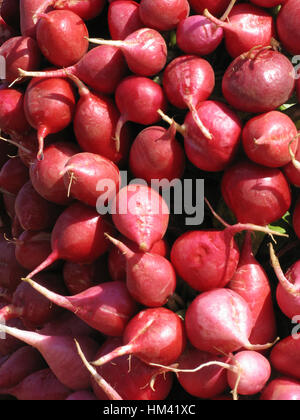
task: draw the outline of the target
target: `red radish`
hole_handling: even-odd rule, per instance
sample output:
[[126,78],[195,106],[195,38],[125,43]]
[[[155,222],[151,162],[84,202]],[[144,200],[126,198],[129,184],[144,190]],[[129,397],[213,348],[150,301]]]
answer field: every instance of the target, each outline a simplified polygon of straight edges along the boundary
[[15,146],[6,141],[6,138],[4,142],[3,140],[3,136],[2,139],[0,136],[0,168],[2,168],[5,163],[9,160],[10,160],[10,156],[14,156],[16,151],[16,150]]
[[0,45],[1,45],[9,39],[15,36],[15,30],[7,24],[1,14],[0,19]]
[[32,347],[28,346],[23,346],[8,357],[8,358],[0,367],[0,389],[6,388],[10,388],[15,386],[24,379],[31,374],[37,371],[46,367],[45,362],[38,351]]
[[80,152],[80,150],[78,146],[74,144],[66,142],[57,142],[47,147],[44,151],[44,160],[40,161],[36,159],[30,167],[30,177],[33,187],[41,196],[47,200],[60,205],[68,205],[72,200],[67,195],[67,190],[65,187],[63,176],[61,173],[70,157]]
[[125,38],[125,40],[107,40],[91,38],[88,40],[92,43],[102,45],[111,45],[120,48],[124,55],[129,69],[134,73],[141,76],[153,76],[160,72],[165,67],[167,60],[167,46],[165,41],[161,34],[155,30],[147,28],[143,28],[134,32]]
[[250,0],[251,2],[252,3],[261,7],[269,8],[280,5],[281,4],[283,4],[287,1],[285,0]]
[[300,6],[298,0],[287,0],[283,5],[277,17],[277,29],[279,40],[283,45],[283,46],[291,55],[300,54],[299,41],[300,43],[300,34],[299,27],[297,24],[300,14]]
[[201,15],[194,15],[183,20],[178,24],[176,33],[177,45],[185,54],[193,54],[203,56],[208,55],[215,51],[223,39],[223,29]]
[[1,45],[0,50],[0,55],[4,57],[6,62],[6,81],[9,83],[15,82],[14,81],[19,78],[18,68],[22,68],[26,71],[34,71],[39,69],[41,58],[41,54],[37,42],[33,39],[29,37],[21,36],[17,36],[11,38]]
[[70,296],[63,296],[51,291],[35,282],[29,279],[24,279],[36,290],[55,304],[70,311],[93,328],[105,334],[112,336],[121,336],[129,320],[134,314],[136,310],[136,304],[129,294],[124,282],[109,282],[98,285],[86,290],[78,295]]
[[62,384],[56,377],[51,370],[47,368],[47,369],[40,370],[28,376],[24,379],[18,384],[13,387],[0,390],[1,393],[3,393],[15,396],[18,400],[29,401],[43,401],[64,400],[72,391]]
[[296,400],[300,401],[300,381],[297,381],[294,379],[286,377],[278,377],[280,378],[273,379],[267,386],[263,391],[260,397],[260,400],[271,401],[296,401]]
[[110,3],[108,11],[108,22],[110,35],[113,40],[124,40],[128,36],[134,32],[144,27],[144,25],[140,19],[139,13],[139,9],[140,5],[134,1],[130,0],[118,0]]
[[90,87],[98,92],[105,94],[112,94],[115,92],[116,88],[128,71],[126,63],[123,54],[118,48],[106,45],[102,45],[91,50],[84,55],[83,58],[74,65],[63,69],[52,70],[37,72],[26,72],[19,68],[19,73],[20,77],[30,77],[28,76],[45,78],[56,77],[67,77],[67,74],[73,74]]
[[[0,344],[0,357],[3,356],[11,355],[12,354],[19,349],[24,346],[24,343],[18,339],[14,337],[5,335],[7,337],[3,340],[1,337]],[[10,327],[24,328],[23,322],[19,319],[15,319],[7,322],[6,324],[9,328]],[[0,327],[2,324],[2,322],[0,318]]]
[[273,349],[270,356],[270,361],[274,369],[283,374],[289,376],[298,380],[300,380],[300,366],[299,362],[300,356],[300,341],[297,337],[289,336],[279,342]]
[[[89,376],[78,355],[74,341],[71,337],[55,336],[48,336],[30,331],[26,331],[15,328],[8,327],[4,325],[0,325],[0,331],[17,338],[29,345],[37,349],[41,354],[54,374],[61,383],[72,390],[81,390],[89,387],[90,381]],[[87,357],[91,359],[95,355],[99,345],[91,338],[82,336],[77,338]]]
[[18,238],[15,242],[15,255],[17,260],[21,266],[28,270],[32,270],[44,261],[51,252],[51,234],[46,232],[24,231]]
[[94,18],[98,16],[102,11],[105,5],[105,0],[88,0],[84,1],[78,0],[51,0],[51,5],[53,2],[53,7],[56,9],[60,9],[69,10],[74,12],[84,20],[89,20]]
[[245,300],[234,291],[227,289],[215,289],[203,293],[196,297],[187,310],[185,321],[185,325],[188,338],[193,346],[202,351],[214,354],[227,353],[234,352],[242,348],[249,350],[262,350],[270,348],[274,343],[256,345],[250,344],[249,339],[253,326],[253,317],[249,306]]
[[136,178],[144,179],[150,185],[155,186],[156,184],[163,185],[165,180],[170,181],[181,178],[184,172],[185,166],[185,158],[184,151],[182,147],[175,137],[176,133],[176,128],[174,123],[168,130],[158,126],[149,127],[140,132],[133,143],[130,150],[129,165],[131,171]]
[[86,390],[82,390],[84,391],[78,391],[69,395],[66,399],[67,400],[78,401],[97,400],[95,394],[90,391]]
[[[297,128],[289,116],[277,111],[271,111],[269,112],[250,119],[243,129],[243,143],[244,149],[249,159],[261,165],[272,167],[280,167],[286,165],[292,160],[289,151],[289,146],[292,140],[296,138],[297,134]],[[295,153],[298,145],[298,139],[292,143],[292,152]]]
[[45,324],[42,329],[38,330],[42,335],[67,336],[73,337],[76,336],[84,336],[97,337],[98,332],[93,329],[71,312],[65,311],[60,314],[53,320],[50,322]]
[[205,9],[207,9],[214,15],[218,15],[218,16],[224,13],[230,2],[230,0],[189,0],[189,2],[194,11],[200,14],[202,14]]
[[3,0],[0,7],[0,14],[1,16],[7,24],[11,25],[14,27],[18,28],[19,24],[20,14],[19,0]]
[[[71,157],[67,162],[63,170],[64,174],[64,182],[70,196],[84,203],[96,208],[96,204],[100,202],[104,204],[108,201],[109,203],[118,191],[120,186],[120,173],[118,167],[111,161],[102,156],[91,153],[80,153]],[[112,187],[109,193],[106,191],[108,180]],[[105,188],[100,185],[101,181],[105,181]]]
[[169,209],[163,198],[153,189],[143,185],[132,184],[121,189],[114,200],[111,205],[113,221],[118,231],[138,245],[140,250],[145,251],[149,251],[155,243],[162,239],[167,231],[169,220]]
[[300,200],[298,199],[296,203],[296,204],[293,215],[293,227],[296,234],[299,239],[300,237]]
[[270,284],[267,276],[263,268],[254,257],[252,247],[251,232],[247,232],[241,255],[237,269],[228,286],[232,290],[244,298],[248,304],[252,313],[254,325],[250,336],[249,341],[254,344],[258,344],[266,342],[270,342],[276,338],[276,322],[273,304]]
[[111,233],[112,229],[105,219],[98,214],[96,210],[81,203],[75,202],[62,212],[56,222],[51,235],[51,240],[52,252],[47,259],[28,275],[29,279],[52,264],[59,259],[63,259],[68,261],[82,263],[91,263],[106,252],[108,248],[108,242],[104,235],[107,232]]
[[36,38],[36,26],[38,19],[37,17],[38,13],[47,12],[52,9],[48,6],[49,0],[20,0],[20,22],[21,32],[23,36],[27,36],[32,38]]
[[137,357],[146,364],[153,363],[171,364],[176,361],[184,350],[186,343],[185,334],[183,324],[178,315],[165,308],[154,308],[142,311],[130,320],[125,329],[123,336],[123,345],[104,355],[91,364],[97,366],[101,366],[111,361],[120,356],[131,354]]
[[204,16],[220,27],[223,28],[224,32],[226,48],[231,57],[235,58],[257,46],[263,47],[271,45],[271,41],[275,34],[275,26],[273,18],[268,12],[263,9],[257,7],[250,4],[242,3],[234,6],[228,15],[228,22],[217,19],[206,9],[204,12]]
[[[126,281],[126,271],[127,263],[125,255],[116,247],[114,247],[109,251],[108,263],[108,267],[110,276],[112,280],[117,281]],[[157,254],[163,257],[167,258],[169,254],[169,246],[166,241],[162,239],[154,244],[152,248],[148,251],[152,254]],[[139,248],[137,244],[131,241],[124,237],[121,240],[124,244],[134,252],[138,252]]]
[[184,55],[177,58],[170,63],[164,71],[163,82],[163,87],[169,101],[178,108],[184,109],[188,108],[192,114],[196,124],[205,137],[212,140],[212,136],[208,129],[206,128],[198,114],[197,110],[199,104],[207,99],[211,94],[215,85],[215,77],[213,69],[207,60],[189,55]]
[[19,237],[24,231],[19,221],[17,216],[15,214],[15,216],[12,222],[11,231],[12,237],[15,238]]
[[190,8],[189,4],[187,0],[141,0],[139,10],[140,17],[145,26],[155,29],[159,31],[169,31],[176,28],[180,21],[188,17],[190,12]]
[[241,161],[234,165],[225,172],[221,183],[223,197],[229,208],[233,211],[239,222],[244,223],[252,223],[264,226],[274,222],[279,219],[289,210],[291,203],[291,194],[289,185],[281,171],[276,168],[269,168],[246,161]]
[[[298,162],[300,161],[300,147],[297,147],[297,149],[295,153],[293,153],[291,148],[291,144],[289,149],[290,149],[292,161],[290,162],[282,168],[283,172],[289,183],[297,187],[300,187],[300,174]],[[299,135],[299,130],[298,133]]]
[[38,159],[43,159],[44,139],[50,134],[57,133],[67,127],[72,121],[75,108],[75,94],[70,82],[60,78],[46,79],[37,78],[31,81],[28,86],[25,94],[24,107],[26,117],[32,127],[38,131],[38,140],[39,146]]
[[16,158],[11,159],[1,168],[0,175],[0,188],[1,190],[12,194],[17,195],[20,190],[27,181],[28,181],[29,177],[28,169],[22,162],[20,158],[16,157]]
[[29,131],[30,127],[25,115],[24,110],[24,94],[17,90],[9,88],[11,89],[0,89],[0,130],[10,135],[11,134],[22,135],[28,131]]
[[14,291],[20,282],[21,277],[25,276],[25,271],[23,267],[20,266],[15,257],[15,245],[5,240],[1,236],[0,245],[0,286],[5,288],[14,293]]
[[14,220],[15,216],[15,204],[16,196],[12,195],[9,193],[3,193],[3,198],[4,208],[7,214],[10,218],[12,220]]
[[222,86],[223,95],[229,104],[240,111],[255,113],[261,113],[274,110],[283,104],[287,102],[292,95],[295,87],[294,70],[293,66],[286,56],[276,51],[258,47],[238,57],[230,64],[223,77]]

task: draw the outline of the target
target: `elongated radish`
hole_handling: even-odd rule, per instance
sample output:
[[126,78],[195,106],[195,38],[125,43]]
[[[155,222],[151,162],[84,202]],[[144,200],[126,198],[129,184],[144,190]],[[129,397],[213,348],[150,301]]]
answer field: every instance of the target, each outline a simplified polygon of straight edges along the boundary
[[129,0],[118,0],[110,3],[108,11],[108,22],[110,35],[113,40],[124,40],[128,36],[134,32],[144,27],[139,15],[139,3]]
[[2,166],[0,173],[0,189],[16,196],[20,190],[27,181],[28,181],[29,177],[28,169],[22,162],[20,158],[11,159]]

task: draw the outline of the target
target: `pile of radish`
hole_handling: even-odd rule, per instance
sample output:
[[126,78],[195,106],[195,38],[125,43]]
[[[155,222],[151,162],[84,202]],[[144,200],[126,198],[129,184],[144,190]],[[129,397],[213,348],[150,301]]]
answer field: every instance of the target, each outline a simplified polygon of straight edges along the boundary
[[[0,399],[38,400],[300,400],[300,196],[300,73],[297,58],[300,54],[300,0],[2,0],[0,8]],[[190,223],[203,206],[203,223]],[[204,193],[193,187],[204,179]]]

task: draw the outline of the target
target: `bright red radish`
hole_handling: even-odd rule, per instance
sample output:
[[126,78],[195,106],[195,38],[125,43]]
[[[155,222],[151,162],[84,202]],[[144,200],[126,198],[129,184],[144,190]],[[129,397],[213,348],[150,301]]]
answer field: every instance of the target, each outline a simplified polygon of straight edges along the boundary
[[149,127],[140,132],[133,143],[130,150],[129,163],[130,170],[136,178],[143,179],[148,182],[149,186],[155,186],[156,184],[163,185],[165,180],[170,181],[181,178],[184,172],[185,166],[185,158],[184,151],[182,147],[175,137],[176,133],[176,128],[174,123],[168,130],[158,126]]
[[289,209],[291,204],[291,194],[289,185],[281,171],[276,168],[269,168],[246,161],[240,161],[227,170],[224,175],[222,181],[222,195],[229,208],[233,211],[239,222],[244,223],[252,223],[264,226],[274,222],[281,218]]
[[66,399],[67,400],[78,401],[97,400],[95,394],[88,390],[81,390],[83,391],[78,391],[69,395]]
[[32,38],[36,38],[36,26],[38,19],[37,15],[40,13],[47,12],[52,9],[48,5],[50,0],[20,0],[20,22],[21,32],[23,36],[27,36]]
[[299,45],[300,41],[300,33],[299,26],[297,23],[300,16],[300,6],[298,0],[287,0],[283,5],[277,17],[277,30],[280,42],[282,43],[284,47],[290,54],[294,55],[300,54],[300,49]]
[[231,280],[228,286],[229,288],[244,298],[248,304],[252,313],[254,325],[249,340],[251,343],[256,344],[273,341],[276,337],[276,322],[272,298],[270,283],[266,274],[263,268],[254,257],[252,249],[252,245],[251,232],[247,232],[237,270]]
[[29,279],[24,279],[36,290],[42,294],[53,303],[70,311],[93,328],[107,335],[114,336],[118,336],[122,335],[127,324],[136,311],[136,304],[129,294],[128,290],[123,282],[110,282],[101,284],[86,290],[78,295],[70,296],[63,296],[53,292],[33,281]]
[[298,145],[297,134],[297,128],[289,116],[277,111],[271,111],[269,112],[255,117],[248,121],[243,130],[243,147],[249,159],[261,165],[272,167],[280,167],[288,164],[291,160],[289,149],[289,146],[292,140],[296,139],[291,146],[292,152],[295,153]]
[[47,200],[60,205],[68,205],[72,200],[67,195],[67,190],[65,186],[62,172],[65,165],[70,158],[72,156],[80,152],[78,145],[71,143],[60,141],[62,142],[57,142],[45,148],[44,153],[44,159],[41,161],[35,160],[30,167],[30,177],[33,187],[41,196]]
[[224,32],[226,48],[231,57],[235,58],[257,46],[263,47],[266,46],[270,46],[272,38],[275,37],[275,26],[273,18],[268,12],[263,9],[257,7],[250,4],[242,3],[234,6],[228,15],[228,21],[216,19],[207,8],[204,12],[204,16],[220,27],[223,28]]
[[50,0],[54,8],[57,9],[69,10],[75,13],[79,16],[84,20],[89,20],[94,18],[101,14],[106,2],[105,0],[88,0],[84,1],[78,0]]
[[180,21],[188,17],[190,12],[190,8],[189,4],[187,0],[141,0],[139,10],[139,14],[142,21],[145,27],[153,28],[159,31],[169,31],[176,28]]
[[17,260],[21,266],[28,270],[32,270],[43,262],[48,256],[51,252],[51,234],[46,232],[24,231],[18,238],[15,242],[15,255]]
[[143,185],[136,184],[132,184],[121,189],[114,200],[111,205],[113,221],[118,231],[138,245],[140,250],[145,251],[149,251],[154,244],[163,238],[167,230],[169,221],[169,209],[163,198],[153,189]]
[[279,342],[273,349],[270,356],[270,361],[274,369],[284,375],[300,380],[300,362],[299,364],[300,356],[300,342],[298,334],[295,336],[291,335],[284,339]]
[[134,73],[141,76],[153,76],[160,72],[165,67],[167,59],[167,46],[164,39],[160,33],[152,29],[147,28],[143,28],[136,31],[125,38],[125,40],[107,40],[91,38],[89,41],[95,44],[104,45],[111,45],[120,48],[124,55],[129,69]]
[[185,334],[183,324],[178,315],[165,308],[155,308],[143,310],[130,320],[125,329],[123,336],[123,346],[117,348],[103,356],[92,364],[96,366],[101,366],[120,356],[132,354],[147,364],[154,363],[170,364],[175,362],[184,350],[186,343]]
[[124,40],[128,36],[134,32],[144,27],[144,25],[140,19],[139,13],[139,9],[140,5],[136,2],[131,0],[118,0],[110,3],[108,11],[108,22],[110,35],[113,40]]
[[189,2],[194,11],[200,14],[202,14],[205,9],[207,9],[214,15],[220,16],[223,12],[224,13],[230,2],[230,0],[189,0]]
[[273,379],[267,386],[263,391],[260,397],[260,400],[271,401],[300,401],[300,381],[297,381],[294,379],[286,377],[278,377],[280,378]]
[[28,169],[22,162],[20,158],[16,157],[9,160],[2,167],[0,173],[0,190],[10,193],[16,196],[20,190],[27,181],[28,181],[29,177]]
[[0,89],[0,130],[10,135],[23,135],[31,128],[26,118],[24,111],[24,94],[17,90],[9,88],[11,89]]
[[208,55],[215,51],[223,39],[223,29],[212,22],[208,19],[201,15],[194,15],[182,20],[178,25],[176,34],[177,44],[181,50],[187,54],[193,54],[203,56]]
[[293,66],[286,56],[276,51],[264,48],[256,48],[238,57],[230,64],[223,77],[222,86],[223,95],[229,104],[238,110],[253,113],[261,113],[274,110],[283,104],[287,102],[292,95],[295,87],[294,70]]

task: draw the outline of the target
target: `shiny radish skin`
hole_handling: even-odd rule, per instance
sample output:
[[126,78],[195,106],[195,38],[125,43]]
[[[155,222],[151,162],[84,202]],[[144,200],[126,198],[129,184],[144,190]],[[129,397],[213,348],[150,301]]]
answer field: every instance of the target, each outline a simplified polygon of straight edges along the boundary
[[51,234],[46,232],[40,231],[37,232],[33,231],[26,231],[22,232],[16,241],[15,246],[15,255],[17,260],[19,264],[27,270],[31,271],[32,270],[44,261],[51,252]]
[[276,51],[262,48],[257,48],[238,57],[230,64],[223,77],[222,84],[222,92],[226,100],[231,106],[240,111],[254,113],[260,113],[272,111],[287,102],[292,95],[295,87],[294,70],[293,66],[286,56]]
[[260,397],[261,402],[262,401],[300,401],[300,381],[287,377],[281,376],[272,380],[266,387],[263,391]]
[[139,14],[142,21],[145,27],[152,28],[159,31],[169,31],[175,29],[179,23],[181,21],[189,16],[190,10],[190,6],[187,0],[141,0],[139,10]]
[[222,194],[227,205],[234,213],[239,222],[244,223],[253,223],[258,225],[265,226],[278,220],[289,210],[291,203],[291,193],[289,185],[282,172],[277,168],[269,168],[246,161],[240,161],[225,171],[221,184]]
[[300,54],[300,49],[299,45],[300,41],[300,34],[299,27],[297,23],[299,19],[300,15],[300,6],[298,0],[289,0],[284,3],[277,17],[277,21],[276,21],[279,40],[283,46],[290,54],[295,55]]
[[62,9],[64,10],[68,10],[73,12],[79,16],[84,20],[90,20],[95,18],[101,14],[105,6],[105,0],[88,0],[83,2],[79,0],[53,0],[53,7],[58,10]]
[[189,2],[193,10],[199,14],[203,14],[204,10],[207,9],[214,15],[219,16],[223,13],[224,13],[230,2],[230,0],[189,0]]
[[16,196],[20,190],[23,186],[29,179],[29,174],[28,169],[22,162],[20,158],[16,157],[7,161],[2,167],[0,173],[0,190],[7,192]]
[[129,0],[118,0],[110,3],[108,11],[108,23],[110,35],[113,40],[124,40],[128,36],[134,32],[144,27],[144,25],[140,18],[139,13],[139,3]]
[[0,89],[0,129],[5,133],[11,135],[23,135],[30,130],[30,125],[26,117],[24,110],[25,100],[24,95],[21,91],[11,88],[6,89]]
[[299,362],[300,356],[300,340],[292,336],[289,336],[279,342],[272,350],[270,357],[270,361],[274,369],[280,373],[289,376],[298,380],[300,380],[300,366]]
[[23,36],[27,36],[36,39],[36,26],[38,21],[37,14],[40,13],[45,13],[51,10],[51,8],[49,5],[49,0],[20,0],[20,21],[21,33]]

